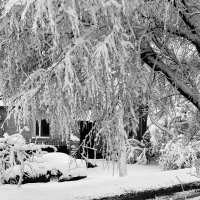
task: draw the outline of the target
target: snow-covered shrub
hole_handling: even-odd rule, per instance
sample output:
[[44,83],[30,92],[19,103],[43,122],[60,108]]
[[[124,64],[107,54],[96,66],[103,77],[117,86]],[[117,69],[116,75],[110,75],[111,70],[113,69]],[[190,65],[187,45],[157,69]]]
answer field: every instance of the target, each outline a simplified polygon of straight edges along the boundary
[[135,139],[128,139],[127,152],[127,163],[133,163],[131,164],[138,163],[148,163],[149,160],[150,162],[150,157],[155,156],[153,157],[160,155],[160,149],[167,143],[167,139],[169,139],[168,134],[161,130],[156,126],[155,125],[151,125],[149,128],[149,130],[147,130],[143,136],[143,140],[141,142]]
[[127,150],[127,163],[131,164],[140,163],[146,164],[147,162],[147,153],[148,149],[146,148],[145,144],[133,138],[132,139],[128,139]]
[[195,172],[198,177],[200,176],[200,142],[199,140],[195,140],[191,142],[192,148],[195,150],[196,154],[196,158],[193,163],[192,167],[193,167],[194,170],[195,168]]
[[159,156],[160,154],[160,150],[164,148],[168,141],[172,139],[172,135],[171,135],[165,131],[164,131],[160,129],[155,125],[154,124],[150,126],[148,131],[150,132],[151,137],[150,141],[151,139],[152,147],[152,152],[157,155]]
[[22,135],[19,133],[11,135],[5,134],[4,133],[4,138],[0,138],[0,183],[3,183],[6,177],[5,169],[6,171],[6,169],[14,167],[16,165],[20,165],[21,172],[21,176],[18,184],[21,184],[24,168],[24,163],[25,161],[29,161],[31,156],[36,155],[41,156],[39,155],[43,155],[44,151],[42,151],[42,149],[50,147],[55,149],[56,151],[56,148],[50,145],[42,145],[30,143],[31,144],[26,144],[26,142]]
[[196,159],[196,151],[193,147],[191,143],[190,143],[186,145],[184,140],[182,139],[184,138],[177,138],[177,140],[175,141],[170,140],[166,145],[161,151],[161,155],[159,159],[159,165],[162,169],[167,170],[171,170],[183,168],[188,167],[190,167],[192,164]]

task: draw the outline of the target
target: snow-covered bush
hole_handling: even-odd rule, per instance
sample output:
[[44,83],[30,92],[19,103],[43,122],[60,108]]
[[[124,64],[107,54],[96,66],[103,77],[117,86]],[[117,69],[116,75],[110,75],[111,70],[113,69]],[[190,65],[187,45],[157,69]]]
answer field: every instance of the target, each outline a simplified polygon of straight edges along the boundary
[[185,138],[188,137],[188,141],[186,142],[189,142],[196,133],[198,129],[197,127],[196,112],[194,108],[189,104],[188,103],[183,101],[185,103],[178,103],[181,99],[177,102],[176,103],[176,99],[172,99],[170,100],[174,103],[172,104],[166,104],[166,108],[160,107],[156,110],[156,106],[151,109],[155,111],[153,112],[149,115],[147,123],[149,127],[148,131],[150,132],[151,136],[151,141],[153,145],[153,150],[157,156],[160,156],[160,150],[164,148],[165,146],[169,141],[174,139],[183,134]]
[[127,150],[127,163],[132,164],[137,163],[141,161],[141,154],[142,154],[144,149],[144,145],[142,143],[137,140],[133,138],[132,139],[128,139]]
[[193,147],[191,143],[190,143],[186,145],[184,140],[182,139],[184,138],[177,138],[177,140],[175,141],[170,140],[161,151],[161,155],[159,159],[159,165],[162,169],[167,170],[171,170],[183,168],[192,166],[192,164],[196,159],[196,151]]
[[143,139],[140,143],[138,140],[131,138],[133,139],[128,139],[127,152],[127,163],[133,163],[131,164],[138,163],[147,163],[147,159],[148,159],[153,156],[157,159],[160,154],[160,150],[164,147],[171,137],[169,134],[164,131],[163,131],[153,124],[151,124],[149,128],[145,133],[143,136]]
[[4,138],[0,138],[0,183],[2,184],[4,181],[6,175],[5,173],[5,169],[14,167],[16,165],[20,165],[21,172],[21,176],[18,183],[20,185],[22,181],[22,179],[24,168],[24,162],[29,160],[29,159],[32,155],[36,155],[41,156],[44,152],[42,149],[50,147],[55,149],[56,151],[56,148],[52,146],[48,145],[42,145],[30,143],[31,144],[26,144],[26,142],[22,135],[19,133],[11,135],[10,135],[6,134],[4,134]]
[[160,150],[164,148],[164,147],[167,143],[168,141],[172,139],[172,135],[171,135],[167,132],[160,129],[155,125],[154,124],[150,126],[148,131],[150,132],[151,137],[150,141],[151,140],[153,150],[152,148],[152,150],[154,154],[159,155],[160,155]]
[[127,163],[132,164],[138,163],[147,164],[150,162],[150,158],[152,155],[152,148],[150,140],[147,145],[147,141],[144,140],[144,136],[143,139],[141,142],[133,138],[132,139],[128,139],[127,150]]

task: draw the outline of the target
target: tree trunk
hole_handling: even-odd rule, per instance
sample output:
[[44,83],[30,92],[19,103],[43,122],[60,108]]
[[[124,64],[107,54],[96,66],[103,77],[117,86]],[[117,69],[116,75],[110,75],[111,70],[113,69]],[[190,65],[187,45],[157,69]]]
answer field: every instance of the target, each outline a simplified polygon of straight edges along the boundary
[[124,112],[123,108],[121,108],[119,116],[119,122],[118,120],[119,124],[118,123],[119,127],[119,145],[120,143],[118,154],[119,152],[118,168],[119,166],[119,176],[122,177],[127,175],[126,157],[126,146],[125,141],[126,133],[124,129],[124,125],[123,120]]
[[141,105],[139,108],[139,129],[137,131],[137,140],[141,141],[143,136],[147,129],[147,125],[148,109],[148,105]]
[[126,160],[126,148],[125,141],[126,140],[122,139],[121,144],[121,149],[119,157],[119,165],[118,163],[119,167],[119,176],[122,177],[127,175],[127,171]]

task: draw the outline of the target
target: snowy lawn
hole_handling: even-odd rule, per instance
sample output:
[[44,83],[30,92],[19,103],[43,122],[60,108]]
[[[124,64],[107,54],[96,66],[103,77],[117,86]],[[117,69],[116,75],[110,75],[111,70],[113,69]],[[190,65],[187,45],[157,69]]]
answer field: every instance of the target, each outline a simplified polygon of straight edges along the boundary
[[88,177],[84,179],[76,181],[72,181],[56,183],[31,183],[22,185],[21,188],[11,185],[0,185],[0,200],[76,200],[83,200],[123,194],[123,193],[133,191],[140,191],[153,189],[157,189],[163,187],[168,187],[173,185],[180,184],[180,180],[183,183],[188,183],[200,180],[200,179],[192,175],[191,174],[191,169],[184,169],[172,171],[161,171],[157,166],[145,165],[128,165],[128,176],[122,178],[118,177],[118,173],[115,168],[115,173],[113,177],[112,172],[112,166],[103,168],[103,162],[98,161],[98,167],[88,169]]

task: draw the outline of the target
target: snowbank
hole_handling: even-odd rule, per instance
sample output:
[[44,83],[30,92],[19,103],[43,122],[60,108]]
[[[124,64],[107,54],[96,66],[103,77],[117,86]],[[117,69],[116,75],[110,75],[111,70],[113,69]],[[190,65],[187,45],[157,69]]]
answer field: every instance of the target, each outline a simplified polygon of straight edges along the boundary
[[4,185],[0,186],[0,199],[5,200],[72,200],[86,200],[108,196],[120,195],[126,192],[133,191],[140,191],[152,189],[157,189],[163,187],[167,187],[178,184],[183,183],[188,183],[200,180],[191,174],[191,169],[185,169],[170,171],[161,171],[158,167],[154,166],[140,165],[128,165],[128,176],[122,178],[118,177],[118,173],[115,168],[115,173],[113,177],[112,172],[112,166],[107,166],[103,168],[103,162],[98,163],[98,167],[88,169],[88,177],[84,179],[76,181],[72,181],[59,183],[35,183],[22,185],[21,188],[17,188],[17,186],[9,185]]

